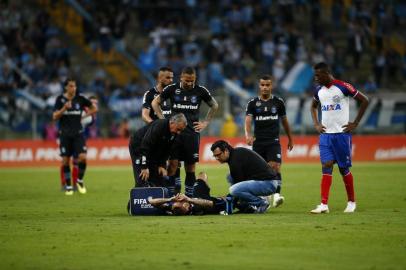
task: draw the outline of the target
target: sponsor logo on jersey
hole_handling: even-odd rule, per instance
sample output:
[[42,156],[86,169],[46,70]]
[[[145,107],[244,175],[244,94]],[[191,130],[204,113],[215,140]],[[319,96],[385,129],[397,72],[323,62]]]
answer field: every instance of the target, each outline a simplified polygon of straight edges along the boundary
[[322,105],[321,107],[321,111],[332,111],[341,110],[341,106],[338,102],[338,104],[334,104]]
[[260,121],[272,120],[276,120],[278,119],[278,115],[272,116],[272,115],[270,116],[256,116],[255,120]]
[[73,110],[71,111],[67,111],[63,112],[63,115],[81,115],[81,111],[79,110]]
[[180,94],[181,92],[181,90],[180,89],[176,89],[175,92],[175,94]]
[[336,95],[334,96],[333,96],[332,100],[334,101],[332,102],[336,104],[339,103],[341,99],[340,96]]
[[174,109],[188,109],[193,110],[198,109],[198,105],[187,105],[179,104],[175,103],[173,106]]

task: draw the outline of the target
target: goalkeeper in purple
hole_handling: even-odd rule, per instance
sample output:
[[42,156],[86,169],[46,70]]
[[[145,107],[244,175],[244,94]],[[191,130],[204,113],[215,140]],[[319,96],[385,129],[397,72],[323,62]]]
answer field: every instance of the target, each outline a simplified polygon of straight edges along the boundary
[[[322,165],[321,196],[321,204],[310,212],[314,214],[327,213],[329,212],[328,204],[329,192],[332,181],[333,164],[337,163],[344,182],[347,194],[347,206],[344,211],[346,213],[353,213],[356,208],[353,180],[353,176],[350,170],[351,164],[352,137],[351,132],[356,129],[369,103],[368,98],[362,93],[354,88],[351,84],[335,79],[331,73],[327,64],[323,63],[319,63],[314,66],[315,76],[315,80],[319,85],[314,95],[311,110],[312,117],[315,128],[320,134],[319,141],[320,157]],[[350,122],[349,118],[350,114],[350,102],[349,97],[353,98],[360,104],[358,112],[354,121]],[[319,106],[321,110],[321,123],[318,118],[318,110]]]

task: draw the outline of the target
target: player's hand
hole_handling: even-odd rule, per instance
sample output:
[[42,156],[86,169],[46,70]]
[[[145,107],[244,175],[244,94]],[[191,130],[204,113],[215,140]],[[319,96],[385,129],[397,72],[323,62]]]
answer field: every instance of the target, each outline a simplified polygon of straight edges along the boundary
[[180,193],[176,195],[176,201],[182,202],[183,201],[188,201],[189,199],[189,197],[184,194]]
[[253,136],[247,136],[246,139],[246,143],[250,146],[252,146],[255,139]]
[[344,132],[350,132],[354,130],[355,130],[358,125],[358,123],[354,122],[348,122],[348,124],[342,126]]
[[326,127],[324,126],[320,123],[315,125],[315,129],[320,133],[325,133]]
[[158,167],[158,174],[165,177],[166,175],[167,177],[167,170],[163,167]]
[[287,149],[288,147],[289,152],[290,151],[292,150],[294,145],[292,140],[289,139]]
[[208,126],[208,122],[206,121],[199,122],[201,121],[197,122],[193,122],[194,129],[196,132],[200,132],[205,128]]
[[146,169],[142,169],[140,175],[139,174],[140,178],[144,181],[147,181],[149,178],[149,170],[147,167]]
[[64,104],[65,110],[72,108],[72,102],[71,101],[68,101]]

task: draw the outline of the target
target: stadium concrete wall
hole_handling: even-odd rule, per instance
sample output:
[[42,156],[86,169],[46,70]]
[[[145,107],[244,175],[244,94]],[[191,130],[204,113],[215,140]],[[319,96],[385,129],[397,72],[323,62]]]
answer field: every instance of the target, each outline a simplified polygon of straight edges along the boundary
[[[17,167],[27,167],[50,166],[58,165],[60,162],[59,149],[57,143],[50,141],[28,140],[6,140],[0,142],[0,168]],[[376,136],[355,136],[353,138],[353,161],[406,161],[406,135]],[[125,165],[130,166],[130,156],[128,150],[128,140],[124,139],[98,139],[96,140],[88,140],[88,161],[89,165],[99,165],[103,166],[114,165]],[[295,136],[294,141],[295,145],[293,151],[286,151],[287,139],[284,135],[281,139],[283,154],[283,162],[287,163],[292,162],[302,163],[307,162],[319,162],[318,136]],[[221,138],[215,137],[204,137],[201,139],[200,152],[200,163],[207,164],[217,164],[213,158],[210,149],[212,143]],[[245,142],[244,138],[232,138],[227,140],[234,146],[248,147]]]

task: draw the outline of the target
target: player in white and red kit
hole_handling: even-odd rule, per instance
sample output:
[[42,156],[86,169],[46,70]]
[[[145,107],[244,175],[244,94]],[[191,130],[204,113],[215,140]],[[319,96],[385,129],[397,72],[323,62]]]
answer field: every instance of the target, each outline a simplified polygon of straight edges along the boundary
[[[345,185],[348,199],[347,206],[343,212],[350,213],[354,212],[356,207],[353,182],[353,177],[349,169],[352,165],[351,160],[352,137],[351,133],[358,125],[369,103],[368,98],[362,93],[354,88],[351,84],[335,79],[331,73],[327,64],[323,63],[319,63],[314,66],[315,76],[315,80],[319,85],[314,95],[311,109],[311,113],[316,130],[320,133],[319,144],[322,167],[321,194],[321,204],[310,212],[314,214],[327,213],[329,212],[328,204],[329,192],[332,180],[333,163],[337,163]],[[358,101],[360,105],[357,116],[353,122],[349,122],[349,96]],[[318,118],[318,109],[319,105],[321,109],[321,124]]]

